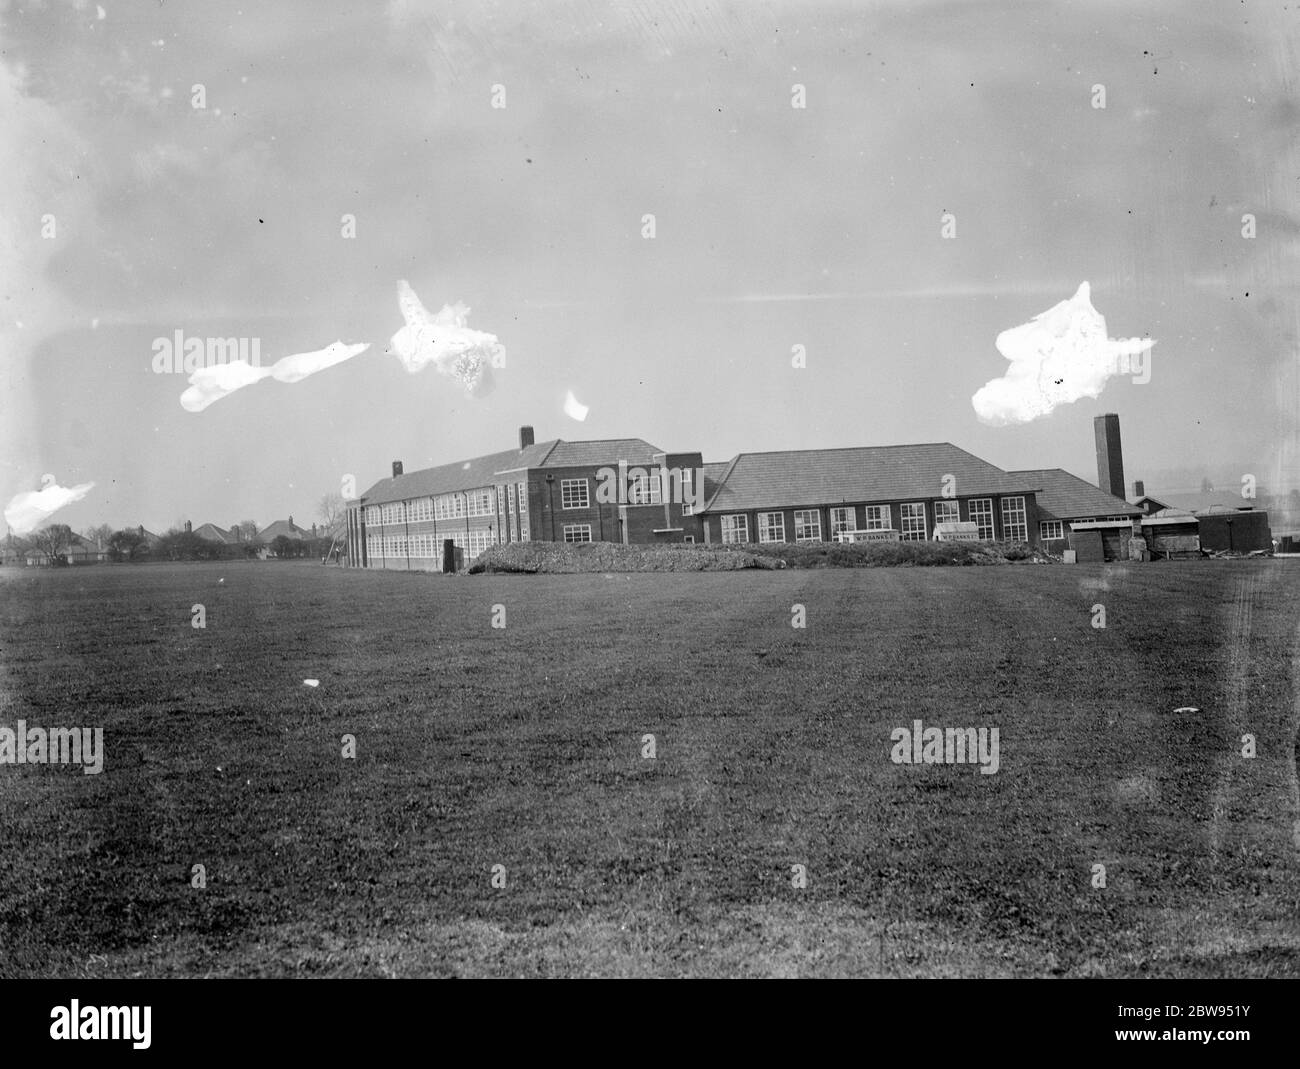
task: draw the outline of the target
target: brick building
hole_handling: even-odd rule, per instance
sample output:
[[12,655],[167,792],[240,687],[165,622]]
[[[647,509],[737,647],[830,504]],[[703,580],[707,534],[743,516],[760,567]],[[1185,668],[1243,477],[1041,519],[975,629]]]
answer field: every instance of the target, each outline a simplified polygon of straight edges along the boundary
[[739,454],[729,462],[704,464],[700,452],[668,452],[640,439],[571,442],[557,439],[536,444],[531,427],[521,428],[518,448],[410,473],[395,461],[392,476],[373,485],[347,510],[348,561],[355,566],[403,570],[440,568],[443,540],[451,540],[470,561],[490,545],[518,541],[658,543],[829,542],[842,531],[873,532],[902,540],[931,540],[939,523],[974,522],[981,540],[1039,542],[1038,473],[1008,473],[948,443]]
[[[348,560],[352,565],[388,569],[436,569],[441,565],[443,540],[450,540],[471,560],[489,545],[531,540],[577,542],[604,541],[639,543],[697,541],[701,531],[695,503],[702,500],[702,460],[699,452],[669,453],[639,439],[572,442],[556,439],[536,444],[532,427],[523,427],[518,448],[406,474],[400,461],[394,462],[392,476],[375,484],[349,507],[347,521]],[[670,476],[666,494],[658,481],[661,468]]]

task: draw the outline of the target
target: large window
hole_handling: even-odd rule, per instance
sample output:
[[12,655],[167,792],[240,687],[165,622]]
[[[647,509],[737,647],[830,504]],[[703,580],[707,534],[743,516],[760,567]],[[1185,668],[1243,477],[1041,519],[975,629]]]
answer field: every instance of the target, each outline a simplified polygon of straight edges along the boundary
[[465,516],[466,495],[458,492],[438,496],[434,503],[434,512],[435,518],[440,520],[461,518]]
[[566,543],[592,542],[592,528],[590,524],[570,524],[563,527],[563,536]]
[[527,482],[520,482],[518,485],[518,510],[520,514],[526,514],[528,510],[528,503]]
[[495,492],[491,487],[467,492],[468,515],[473,516],[487,516],[496,514],[496,503]]
[[958,522],[960,518],[957,500],[937,500],[935,504],[935,524],[946,522]]
[[971,499],[968,504],[968,512],[969,520],[976,523],[978,528],[977,535],[978,539],[984,541],[991,541],[994,537],[994,525],[992,499],[988,498]]
[[884,530],[890,527],[889,505],[869,505],[865,507],[866,530]]
[[721,534],[723,543],[749,543],[748,520],[747,515],[743,514],[721,515]]
[[589,508],[588,480],[583,478],[581,479],[561,479],[561,489],[562,509],[568,509]]
[[1062,521],[1040,521],[1040,539],[1045,540],[1062,539],[1064,536],[1063,525]]
[[758,513],[759,543],[780,542],[785,542],[784,521],[783,512]]
[[678,485],[681,494],[682,516],[693,515],[693,494],[692,471],[688,468],[682,468]]
[[795,538],[796,542],[818,542],[822,541],[821,530],[820,510],[796,510],[794,516]]
[[906,503],[901,506],[901,540],[926,541],[926,527],[925,508],[923,503]]
[[842,531],[850,531],[856,529],[855,511],[853,507],[840,507],[831,510],[831,532],[832,538]]
[[661,504],[661,494],[659,473],[655,472],[643,473],[629,479],[628,494],[628,503],[632,505]]
[[1028,534],[1025,502],[1025,498],[1020,496],[1002,498],[1002,515],[1003,535],[1006,540],[1023,542],[1028,540]]

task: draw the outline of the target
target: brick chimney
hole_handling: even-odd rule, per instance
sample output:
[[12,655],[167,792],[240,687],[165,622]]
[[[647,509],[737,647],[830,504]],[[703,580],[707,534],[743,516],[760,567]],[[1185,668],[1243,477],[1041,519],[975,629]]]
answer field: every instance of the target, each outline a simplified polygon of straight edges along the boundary
[[1145,496],[1144,480],[1136,480],[1134,484],[1134,495],[1135,499],[1139,499]]
[[520,449],[522,450],[535,444],[534,431],[534,427],[525,425],[520,427],[519,432]]
[[192,533],[192,526],[191,521],[187,520],[186,519],[184,527],[185,533]]
[[399,460],[394,460],[392,463],[392,477],[397,478],[403,474],[403,463]]
[[1121,499],[1125,499],[1126,486],[1123,473],[1122,453],[1118,415],[1111,413],[1095,417],[1094,426],[1098,472],[1098,488]]

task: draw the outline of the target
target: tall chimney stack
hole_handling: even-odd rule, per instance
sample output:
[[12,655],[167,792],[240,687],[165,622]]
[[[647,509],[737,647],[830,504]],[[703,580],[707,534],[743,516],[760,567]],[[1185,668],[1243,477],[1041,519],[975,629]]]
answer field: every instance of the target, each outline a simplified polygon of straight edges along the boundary
[[403,474],[403,463],[399,460],[394,460],[392,463],[392,474],[393,478],[397,478]]
[[534,435],[534,428],[531,426],[521,426],[519,432],[520,450],[524,449],[535,444]]
[[1144,480],[1136,480],[1134,486],[1134,495],[1135,499],[1140,499],[1145,496]]
[[1098,474],[1098,485],[1100,489],[1124,501],[1126,488],[1123,471],[1119,418],[1117,414],[1111,413],[1095,417],[1094,425]]

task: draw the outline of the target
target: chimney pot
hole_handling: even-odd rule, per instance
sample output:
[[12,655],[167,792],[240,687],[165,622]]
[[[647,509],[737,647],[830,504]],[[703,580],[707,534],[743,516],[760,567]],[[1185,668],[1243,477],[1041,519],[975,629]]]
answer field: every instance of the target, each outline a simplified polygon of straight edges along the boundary
[[531,425],[520,426],[519,434],[520,450],[524,449],[535,444],[534,429]]

